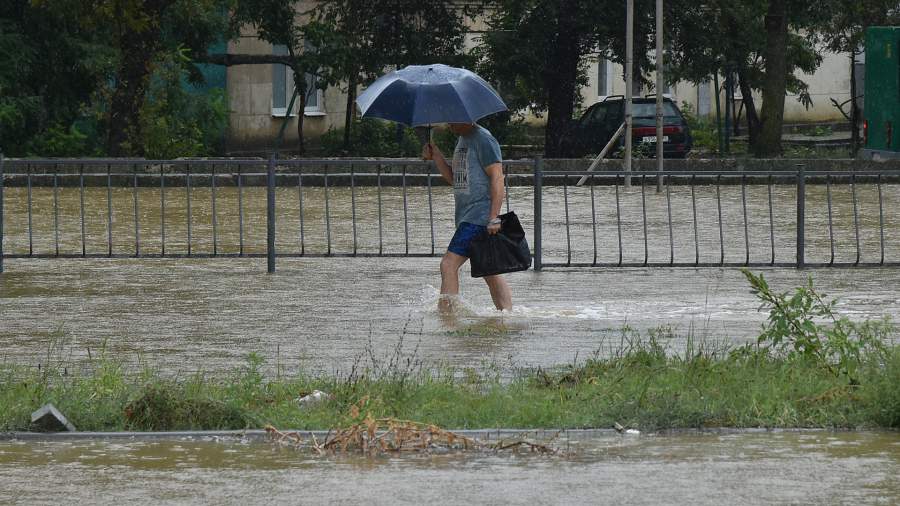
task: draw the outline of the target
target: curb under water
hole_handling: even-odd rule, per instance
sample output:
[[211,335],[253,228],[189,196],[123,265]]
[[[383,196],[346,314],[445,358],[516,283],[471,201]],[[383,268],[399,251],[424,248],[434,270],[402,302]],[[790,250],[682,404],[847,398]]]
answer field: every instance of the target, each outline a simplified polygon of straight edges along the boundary
[[[155,431],[151,432],[135,431],[101,432],[82,431],[49,433],[16,431],[12,432],[0,432],[0,441],[20,440],[45,442],[54,441],[93,439],[137,439],[152,440],[208,438],[213,439],[242,439],[261,440],[269,437],[265,430],[182,431]],[[586,439],[619,435],[615,429],[522,429],[499,428],[495,429],[472,429],[448,430],[458,435],[485,440],[497,439],[509,437],[528,437],[538,439],[545,439],[561,436],[568,439]],[[668,429],[640,434],[651,436],[732,434],[851,432],[870,432],[865,430],[822,428],[736,428],[721,427],[700,429],[694,428]],[[286,430],[278,429],[282,432],[297,432],[300,436],[321,438],[335,432],[324,430]],[[894,430],[878,429],[879,432],[895,432]],[[625,437],[635,437],[631,434],[621,434]]]

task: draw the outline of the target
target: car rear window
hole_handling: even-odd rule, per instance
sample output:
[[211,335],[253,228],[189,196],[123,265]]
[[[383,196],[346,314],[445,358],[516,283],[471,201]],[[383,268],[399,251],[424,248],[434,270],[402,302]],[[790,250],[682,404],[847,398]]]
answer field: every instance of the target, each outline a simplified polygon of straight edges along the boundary
[[[656,104],[651,102],[646,103],[633,103],[633,117],[640,118],[656,118]],[[679,118],[680,115],[672,102],[663,102],[663,108],[664,116],[667,118]]]
[[602,103],[591,107],[584,115],[581,120],[584,123],[600,123],[606,120],[606,118],[613,104],[606,104]]

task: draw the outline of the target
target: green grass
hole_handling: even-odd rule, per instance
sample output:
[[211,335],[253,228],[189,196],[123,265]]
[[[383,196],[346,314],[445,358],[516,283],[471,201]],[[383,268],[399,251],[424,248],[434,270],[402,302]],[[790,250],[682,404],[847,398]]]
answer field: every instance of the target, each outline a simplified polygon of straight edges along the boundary
[[[121,363],[109,358],[94,359],[86,373],[66,376],[61,369],[36,370],[7,365],[0,368],[0,430],[29,430],[30,413],[48,401],[53,403],[81,430],[105,431],[263,428],[266,424],[295,429],[328,429],[347,422],[349,407],[365,398],[365,410],[377,417],[393,417],[431,423],[450,428],[586,428],[609,427],[615,422],[648,430],[689,427],[836,427],[845,428],[900,427],[900,346],[888,347],[885,354],[864,356],[854,383],[811,360],[779,358],[756,347],[727,351],[690,350],[678,355],[667,353],[655,336],[630,341],[611,358],[595,358],[551,371],[533,370],[519,373],[513,380],[502,380],[497,373],[424,368],[410,356],[380,363],[370,360],[344,376],[310,377],[300,374],[289,377],[266,378],[261,372],[262,358],[251,354],[246,366],[227,376],[212,377],[199,374],[173,378],[149,369],[133,375]],[[314,389],[333,393],[333,399],[312,407],[299,408],[295,398]]]

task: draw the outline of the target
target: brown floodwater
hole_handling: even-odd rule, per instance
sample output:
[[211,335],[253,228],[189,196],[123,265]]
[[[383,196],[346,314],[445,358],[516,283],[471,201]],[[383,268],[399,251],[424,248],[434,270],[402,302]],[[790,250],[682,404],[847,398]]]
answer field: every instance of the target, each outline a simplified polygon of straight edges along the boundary
[[[508,275],[516,308],[506,315],[494,311],[483,283],[462,270],[462,297],[454,319],[440,318],[435,309],[439,284],[438,258],[279,258],[276,274],[266,276],[263,258],[21,259],[7,259],[0,280],[0,361],[30,365],[95,357],[101,349],[170,371],[225,371],[243,363],[249,352],[260,352],[269,367],[329,372],[345,367],[368,349],[381,356],[403,342],[403,349],[431,363],[440,362],[459,367],[556,365],[620,347],[624,325],[642,331],[669,325],[666,341],[676,352],[692,341],[735,344],[754,339],[765,317],[737,268],[556,268]],[[452,196],[447,188],[433,188],[431,204],[424,188],[408,188],[405,214],[401,188],[384,188],[381,197],[382,230],[378,225],[378,194],[375,188],[329,188],[329,221],[325,220],[324,188],[278,188],[278,251],[301,251],[300,196],[303,200],[302,248],[306,253],[326,253],[330,235],[332,253],[354,252],[353,208],[357,252],[374,253],[431,253],[433,213],[435,252],[442,252],[452,233]],[[615,261],[619,253],[614,188],[596,187],[593,213],[589,188],[545,188],[544,260],[592,262],[594,251],[592,214],[597,214],[597,261]],[[809,275],[825,294],[839,297],[838,311],[857,319],[900,315],[900,268],[763,269],[774,289],[787,290],[804,283]],[[137,238],[140,254],[159,254],[162,223],[158,187],[138,190],[138,235],[135,230],[133,190],[119,187],[112,192],[113,254],[134,254]],[[669,241],[667,200],[647,187],[649,261],[667,261],[673,250],[677,261],[693,261],[695,253],[690,187],[671,187],[673,246]],[[191,253],[238,253],[240,246],[237,189],[218,188],[214,229],[210,189],[191,190]],[[768,261],[771,253],[767,187],[750,186],[747,192],[750,261]],[[824,186],[809,186],[807,206],[807,261],[829,261],[830,245]],[[743,261],[746,251],[741,188],[722,186],[725,261]],[[5,189],[4,253],[28,254],[27,189]],[[620,188],[624,261],[642,261],[644,254],[641,190]],[[699,187],[696,191],[700,261],[719,261],[720,254],[716,189]],[[881,247],[877,187],[858,185],[861,261],[878,261]],[[856,254],[855,225],[849,188],[835,186],[832,201],[836,261],[854,261]],[[795,254],[794,188],[773,187],[776,261],[790,261]],[[32,251],[37,254],[56,252],[53,189],[33,188]],[[85,251],[103,255],[108,249],[106,188],[86,189]],[[78,188],[59,189],[59,247],[62,254],[80,254],[82,247]],[[263,253],[265,240],[265,189],[256,187],[243,191],[244,252]],[[166,195],[166,253],[187,253],[187,188],[168,188]],[[883,185],[885,259],[900,260],[900,185]],[[533,226],[530,187],[512,187],[510,202],[530,231]],[[565,228],[565,200],[569,202],[570,237]]]
[[893,432],[779,431],[735,433],[684,433],[668,435],[621,436],[607,433],[572,433],[555,442],[568,456],[542,456],[531,454],[453,453],[371,457],[352,455],[316,457],[306,450],[278,446],[251,438],[154,438],[46,441],[20,440],[0,441],[0,504],[120,504],[140,501],[153,504],[684,504],[707,505],[736,504],[897,504],[900,500],[900,434]]

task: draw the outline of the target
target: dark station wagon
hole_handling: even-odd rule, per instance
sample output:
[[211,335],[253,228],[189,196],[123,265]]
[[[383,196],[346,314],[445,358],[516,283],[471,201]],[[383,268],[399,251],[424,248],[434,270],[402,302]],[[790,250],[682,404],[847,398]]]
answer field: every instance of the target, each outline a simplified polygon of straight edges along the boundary
[[[581,117],[575,122],[573,134],[570,138],[575,156],[599,153],[622,124],[624,120],[624,96],[611,96],[589,107]],[[664,123],[663,130],[664,158],[684,158],[692,146],[692,139],[687,122],[679,109],[671,99],[665,98],[663,103]],[[633,148],[639,149],[650,156],[655,156],[656,128],[656,97],[633,98],[632,117]],[[624,133],[616,143],[616,148],[624,146]]]

